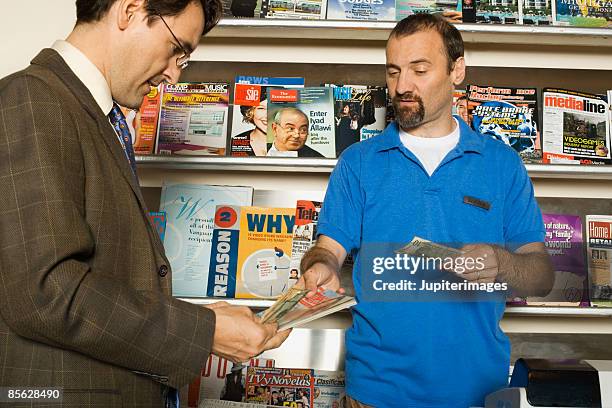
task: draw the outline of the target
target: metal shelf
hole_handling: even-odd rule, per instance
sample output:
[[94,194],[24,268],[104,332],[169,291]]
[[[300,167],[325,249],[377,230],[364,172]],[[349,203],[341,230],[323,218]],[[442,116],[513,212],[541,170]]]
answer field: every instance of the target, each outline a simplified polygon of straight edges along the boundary
[[[224,19],[207,36],[223,38],[296,38],[305,39],[383,41],[387,39],[390,32],[396,23],[388,22],[313,20],[250,19],[249,19]],[[559,45],[612,47],[612,29],[553,26],[502,25],[486,24],[458,24],[457,28],[461,31],[466,42],[506,44],[516,44]]]
[[511,306],[506,308],[505,313],[506,316],[544,316],[567,317],[612,317],[612,308],[586,307],[547,307],[525,306]]
[[[565,317],[612,317],[612,308],[590,307],[547,307],[525,306],[508,306],[505,311],[505,316],[542,316]],[[275,302],[272,300],[250,299],[232,299],[210,298],[180,298],[180,299],[194,304],[205,305],[221,301],[225,301],[231,305],[244,306],[250,307],[256,309],[264,309],[269,307]]]
[[244,306],[257,309],[264,309],[270,307],[274,302],[274,300],[250,299],[234,299],[212,298],[178,298],[181,300],[191,303],[201,305],[206,305],[222,301],[224,301],[232,305],[240,306]]
[[[229,157],[207,156],[137,156],[136,160],[140,167],[147,168],[154,168],[200,170],[248,171],[267,172],[282,172],[295,171],[307,173],[331,173],[337,163],[336,159],[281,158],[265,157]],[[575,179],[612,180],[612,166],[594,166],[553,164],[527,164],[526,168],[532,178],[552,178]]]

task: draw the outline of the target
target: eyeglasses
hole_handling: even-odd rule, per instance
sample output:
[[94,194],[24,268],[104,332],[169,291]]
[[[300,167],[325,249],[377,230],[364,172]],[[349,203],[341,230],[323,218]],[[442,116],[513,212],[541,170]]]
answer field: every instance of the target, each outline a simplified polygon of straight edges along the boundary
[[306,128],[302,128],[298,129],[292,126],[284,126],[280,125],[281,128],[286,132],[292,134],[297,134],[302,137],[304,137],[308,135],[308,129]]
[[176,63],[179,68],[184,69],[188,66],[190,59],[190,53],[186,50],[178,39],[160,13],[155,14],[159,17],[177,43],[181,50],[182,54],[177,58]]

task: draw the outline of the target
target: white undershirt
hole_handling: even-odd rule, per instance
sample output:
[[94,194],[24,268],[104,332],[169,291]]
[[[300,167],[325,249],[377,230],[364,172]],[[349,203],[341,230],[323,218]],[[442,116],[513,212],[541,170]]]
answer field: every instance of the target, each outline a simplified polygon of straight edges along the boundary
[[276,148],[275,143],[273,143],[269,150],[267,154],[267,156],[286,157],[298,157],[298,152],[296,151],[281,151]]
[[400,129],[399,135],[403,145],[414,154],[421,163],[429,175],[431,176],[435,170],[450,151],[458,144],[460,136],[459,124],[455,118],[453,118],[455,122],[454,130],[449,134],[441,137],[420,137],[412,135]]

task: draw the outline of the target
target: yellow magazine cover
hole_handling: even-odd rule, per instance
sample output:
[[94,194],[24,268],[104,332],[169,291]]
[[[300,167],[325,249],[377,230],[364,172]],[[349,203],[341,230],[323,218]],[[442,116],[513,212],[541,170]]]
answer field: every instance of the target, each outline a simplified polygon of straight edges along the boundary
[[259,298],[272,299],[276,298],[288,290],[289,272],[291,259],[292,233],[295,220],[295,208],[242,207],[240,217],[240,229],[238,253],[238,263],[236,283],[236,298]]

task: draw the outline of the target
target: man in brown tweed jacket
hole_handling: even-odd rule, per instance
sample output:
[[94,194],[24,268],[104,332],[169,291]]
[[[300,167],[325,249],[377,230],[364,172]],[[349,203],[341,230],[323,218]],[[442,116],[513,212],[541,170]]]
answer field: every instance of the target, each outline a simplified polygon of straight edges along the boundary
[[249,309],[221,303],[205,308],[171,298],[171,271],[160,239],[146,217],[146,207],[126,153],[107,116],[115,103],[137,109],[151,85],[177,81],[182,68],[201,37],[217,23],[221,8],[219,0],[77,0],[77,24],[66,41],[59,41],[36,56],[29,67],[0,81],[0,191],[4,194],[0,214],[0,387],[19,388],[63,387],[63,402],[0,401],[0,406],[126,407],[162,407],[169,404],[168,394],[197,377],[210,352],[234,361],[245,361],[267,349],[280,346],[289,332],[277,333],[275,325],[261,325]]

